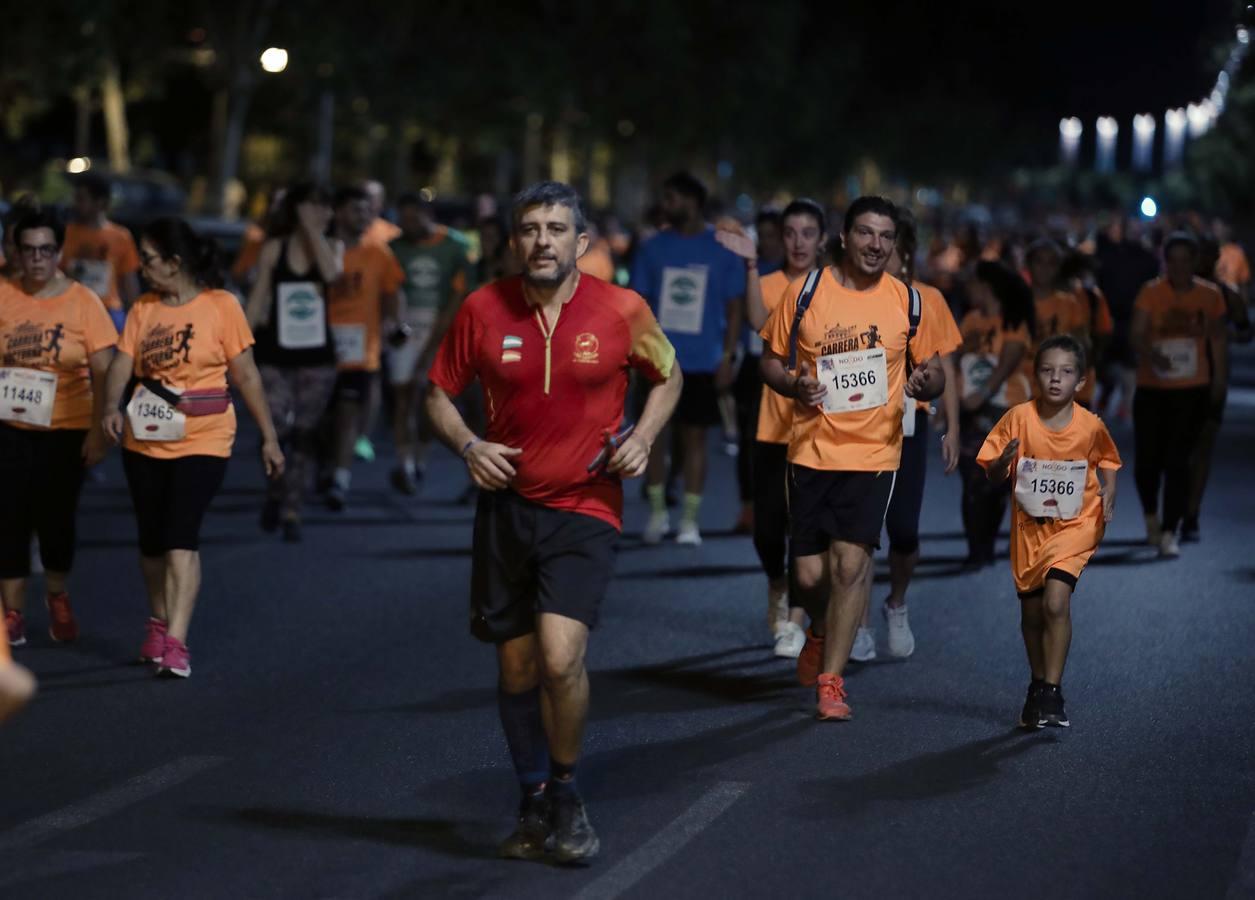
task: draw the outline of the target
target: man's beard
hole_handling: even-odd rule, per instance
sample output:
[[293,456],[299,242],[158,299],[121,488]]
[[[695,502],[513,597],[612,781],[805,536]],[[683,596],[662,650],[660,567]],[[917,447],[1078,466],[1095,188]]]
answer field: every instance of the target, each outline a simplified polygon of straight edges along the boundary
[[523,276],[526,281],[534,286],[550,288],[561,284],[571,273],[575,268],[574,262],[566,263],[558,262],[554,275],[534,275],[529,269],[525,268]]

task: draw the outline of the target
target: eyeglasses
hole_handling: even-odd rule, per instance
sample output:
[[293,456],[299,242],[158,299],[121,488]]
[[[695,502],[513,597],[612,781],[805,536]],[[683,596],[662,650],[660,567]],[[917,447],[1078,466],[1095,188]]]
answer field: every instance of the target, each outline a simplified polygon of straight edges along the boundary
[[20,252],[25,256],[34,259],[42,258],[46,259],[50,259],[55,256],[59,249],[56,244],[42,244],[38,245],[20,244]]

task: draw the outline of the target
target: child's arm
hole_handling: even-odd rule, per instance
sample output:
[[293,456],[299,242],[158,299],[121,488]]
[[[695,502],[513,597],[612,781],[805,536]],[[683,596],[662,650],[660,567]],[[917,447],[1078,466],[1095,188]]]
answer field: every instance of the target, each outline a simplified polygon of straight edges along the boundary
[[1006,446],[1000,455],[986,469],[988,479],[994,484],[1000,484],[1008,478],[1011,467],[1019,447],[1019,438],[1013,438]]
[[1109,523],[1113,520],[1115,508],[1117,491],[1117,469],[1100,468],[1098,473],[1101,485],[1099,495],[1102,499],[1104,522]]

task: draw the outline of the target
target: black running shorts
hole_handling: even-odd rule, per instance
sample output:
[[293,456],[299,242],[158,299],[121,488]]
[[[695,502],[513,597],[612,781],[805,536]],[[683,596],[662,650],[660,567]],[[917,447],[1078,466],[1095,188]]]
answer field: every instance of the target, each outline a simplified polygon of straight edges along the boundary
[[789,464],[789,512],[791,524],[791,553],[795,558],[826,553],[832,541],[856,543],[878,548],[887,510],[893,491],[897,472],[825,471]]
[[472,550],[471,633],[484,642],[500,643],[535,632],[538,613],[559,614],[595,628],[600,605],[612,576],[618,531],[608,523],[588,515],[545,507],[527,500],[510,491],[480,491],[477,507]]

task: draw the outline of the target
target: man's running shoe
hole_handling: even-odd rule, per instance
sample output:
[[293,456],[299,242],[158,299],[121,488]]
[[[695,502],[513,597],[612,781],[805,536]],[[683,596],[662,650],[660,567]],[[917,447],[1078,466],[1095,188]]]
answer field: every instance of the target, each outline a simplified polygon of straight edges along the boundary
[[797,659],[806,643],[806,635],[803,629],[794,622],[785,620],[777,630],[775,635],[773,652],[776,657],[782,658]]
[[909,624],[907,608],[905,604],[899,607],[892,607],[885,605],[882,610],[887,623],[887,641],[889,653],[892,657],[903,659],[908,658],[913,654],[915,647],[915,640]]
[[190,654],[185,643],[174,637],[167,635],[162,654],[162,658],[157,667],[157,675],[168,675],[186,678],[190,676]]
[[150,617],[147,621],[145,628],[145,634],[139,656],[141,662],[161,663],[167,636],[167,623],[154,617]]
[[852,712],[846,701],[846,693],[843,680],[839,675],[825,673],[818,676],[817,691],[817,718],[824,720],[846,721],[852,719]]
[[545,845],[550,833],[550,806],[544,792],[525,797],[521,804],[518,821],[515,831],[503,841],[498,849],[498,856],[507,859],[532,860],[541,858],[545,853]]
[[692,521],[682,520],[679,527],[675,541],[678,545],[691,546],[700,546],[702,543],[702,538],[697,523]]
[[877,654],[874,635],[870,628],[860,626],[857,631],[850,655],[851,660],[862,663],[873,661],[877,658]]
[[798,657],[797,668],[797,677],[800,684],[805,687],[816,686],[823,663],[825,637],[814,634],[813,629],[807,629],[805,636],[805,641]]
[[599,852],[600,842],[588,819],[585,806],[578,794],[553,791],[549,797],[552,806],[551,821],[551,833],[546,846],[554,853],[556,861],[563,864],[578,863],[592,858]]
[[12,646],[23,646],[26,642],[26,636],[24,618],[23,614],[16,610],[8,610],[5,614],[5,621],[8,643]]
[[73,642],[79,637],[79,628],[72,611],[68,593],[62,592],[58,594],[48,594],[46,598],[47,607],[49,611],[50,623],[49,633],[52,639],[57,642]]
[[354,448],[354,454],[357,459],[369,463],[375,461],[376,453],[372,441],[367,437],[363,435],[357,439]]
[[1039,694],[1039,710],[1040,720],[1043,725],[1055,727],[1071,727],[1065,708],[1063,695],[1059,686],[1044,683]]
[[1159,542],[1159,556],[1162,558],[1176,558],[1180,556],[1180,548],[1178,540],[1175,534],[1170,531],[1164,531]]
[[658,545],[670,530],[670,524],[668,512],[652,512],[642,535],[643,544]]
[[1045,724],[1040,715],[1040,698],[1045,682],[1034,678],[1028,687],[1026,699],[1019,720],[1019,727],[1029,729],[1039,729]]

